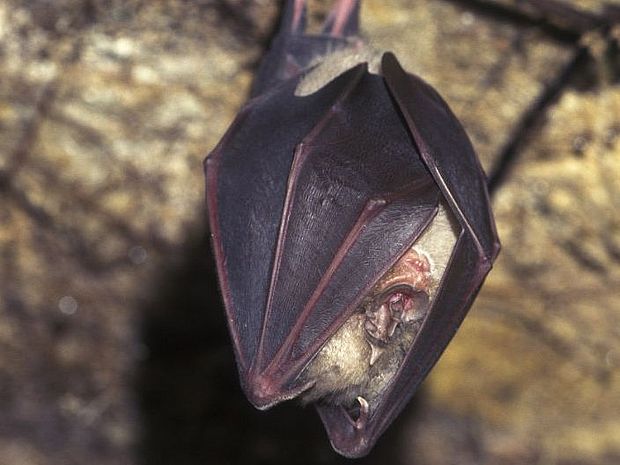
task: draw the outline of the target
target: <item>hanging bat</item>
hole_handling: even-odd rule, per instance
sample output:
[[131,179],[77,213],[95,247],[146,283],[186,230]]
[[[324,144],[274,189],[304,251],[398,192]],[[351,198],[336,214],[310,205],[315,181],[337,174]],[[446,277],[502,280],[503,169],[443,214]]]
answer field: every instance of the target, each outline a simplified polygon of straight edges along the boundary
[[216,148],[205,161],[208,214],[219,279],[243,390],[253,405],[262,410],[294,397],[315,405],[335,450],[348,457],[365,456],[412,396],[452,338],[473,301],[498,252],[499,244],[490,207],[485,176],[462,126],[436,91],[418,77],[404,71],[393,54],[370,52],[358,36],[359,0],[337,0],[320,35],[305,35],[305,1],[288,0],[280,30],[261,65],[249,100]]

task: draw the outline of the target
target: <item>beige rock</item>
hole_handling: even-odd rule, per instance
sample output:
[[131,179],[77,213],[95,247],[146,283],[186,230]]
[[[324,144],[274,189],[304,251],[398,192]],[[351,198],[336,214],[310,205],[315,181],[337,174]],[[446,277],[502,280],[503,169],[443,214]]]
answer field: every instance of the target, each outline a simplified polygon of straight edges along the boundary
[[[0,4],[0,462],[4,465],[45,464],[213,463],[290,461],[302,446],[307,463],[332,463],[336,460],[317,424],[284,410],[257,415],[239,394],[219,307],[202,303],[206,280],[206,267],[191,268],[204,226],[202,158],[213,148],[246,98],[253,70],[275,25],[275,2],[158,0],[154,1],[9,0]],[[495,197],[496,216],[504,250],[470,315],[428,382],[415,410],[411,408],[381,442],[371,461],[387,456],[394,462],[425,464],[618,463],[620,455],[620,352],[618,348],[620,267],[620,91],[605,53],[597,53],[602,77],[598,86],[565,89],[532,136]],[[362,27],[376,48],[393,50],[405,66],[436,86],[462,120],[488,171],[526,112],[571,59],[575,47],[552,39],[534,25],[515,24],[452,1],[364,0]],[[143,320],[159,325],[157,344],[140,336]],[[569,2],[598,14],[601,2]],[[311,18],[316,22],[329,2],[320,1]],[[595,36],[592,49],[606,51],[605,39]],[[503,2],[510,9],[523,2]]]

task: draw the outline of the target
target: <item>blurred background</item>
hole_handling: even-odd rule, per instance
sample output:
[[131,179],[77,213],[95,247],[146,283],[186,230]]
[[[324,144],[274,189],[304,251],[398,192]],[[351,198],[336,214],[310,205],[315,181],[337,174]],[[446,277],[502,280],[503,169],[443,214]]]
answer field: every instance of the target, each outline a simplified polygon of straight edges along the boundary
[[[349,462],[333,453],[314,409],[290,403],[266,412],[254,411],[240,391],[214,273],[205,220],[201,161],[217,142],[245,100],[252,77],[277,25],[281,2],[254,0],[1,0],[0,5],[0,463],[4,465],[160,465],[311,463],[326,464]],[[411,404],[362,463],[435,465],[468,464],[517,464],[600,465],[620,463],[620,31],[620,2],[593,0],[363,0],[362,29],[375,48],[393,50],[406,68],[434,84],[463,122],[494,185],[493,200],[503,251],[465,323]],[[319,21],[330,1],[310,1],[313,21]]]

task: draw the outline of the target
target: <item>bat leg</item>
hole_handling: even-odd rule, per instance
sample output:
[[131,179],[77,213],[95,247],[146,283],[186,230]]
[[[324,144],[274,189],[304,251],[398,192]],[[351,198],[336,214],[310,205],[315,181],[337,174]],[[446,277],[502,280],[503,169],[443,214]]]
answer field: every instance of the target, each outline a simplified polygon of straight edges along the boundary
[[306,4],[306,0],[287,0],[281,24],[280,31],[290,36],[295,35],[302,35],[306,28],[306,17],[307,11]]
[[335,4],[327,18],[323,27],[323,33],[333,37],[345,37],[358,35],[359,31],[359,20],[360,0],[337,0]]

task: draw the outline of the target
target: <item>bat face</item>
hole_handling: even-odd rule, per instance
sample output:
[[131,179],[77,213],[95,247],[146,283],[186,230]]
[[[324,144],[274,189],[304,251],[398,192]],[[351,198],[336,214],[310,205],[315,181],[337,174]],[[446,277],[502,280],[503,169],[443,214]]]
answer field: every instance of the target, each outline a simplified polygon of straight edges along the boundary
[[[377,60],[359,64],[362,53],[356,37],[358,1],[338,0],[321,36],[303,35],[304,1],[289,1],[281,32],[262,65],[250,100],[205,163],[209,219],[221,287],[243,389],[252,403],[260,410],[294,397],[316,405],[335,450],[352,458],[366,454],[413,394],[458,328],[499,249],[489,205],[485,178],[465,133],[443,100],[422,80],[405,72],[390,53]],[[316,64],[327,49],[341,55],[330,66]]]

